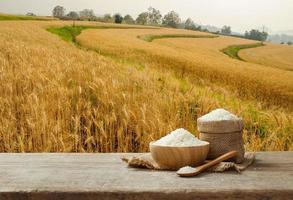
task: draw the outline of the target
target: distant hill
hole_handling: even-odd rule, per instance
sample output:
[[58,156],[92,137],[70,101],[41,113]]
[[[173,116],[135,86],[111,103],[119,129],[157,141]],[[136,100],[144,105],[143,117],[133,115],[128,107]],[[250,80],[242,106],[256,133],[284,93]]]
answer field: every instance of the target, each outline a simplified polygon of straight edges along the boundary
[[206,29],[210,32],[216,32],[221,31],[221,28],[215,27],[217,26],[207,25],[201,25],[202,29]]
[[[273,43],[279,43],[277,44],[284,43],[293,42],[293,30],[288,30],[284,31],[280,31],[271,33],[268,37],[267,41],[269,41]],[[201,27],[203,30],[206,29],[210,32],[216,33],[221,31],[221,28],[215,26],[209,25],[196,25]],[[242,33],[236,32],[232,32],[231,36],[238,37],[244,37],[244,34]]]
[[29,16],[19,15],[15,15],[0,13],[0,21],[5,20],[3,21],[12,20],[42,20],[46,21],[51,20],[57,20],[56,18],[48,16]]
[[280,35],[284,34],[285,35],[289,35],[293,36],[293,30],[284,30],[280,31],[274,31],[272,34],[278,35],[276,34]]
[[279,34],[269,35],[268,40],[269,41],[275,43],[282,43],[293,42],[293,32],[292,35],[283,34]]

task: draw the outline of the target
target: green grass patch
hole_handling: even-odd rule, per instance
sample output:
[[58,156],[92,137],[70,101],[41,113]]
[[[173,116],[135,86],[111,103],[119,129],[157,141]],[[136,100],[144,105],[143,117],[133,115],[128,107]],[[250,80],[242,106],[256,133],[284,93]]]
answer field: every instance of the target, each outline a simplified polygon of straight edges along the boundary
[[0,14],[0,21],[17,20],[37,20],[44,21],[55,20],[55,18],[45,17],[29,16],[13,15]]
[[148,42],[151,42],[157,39],[174,38],[215,38],[220,36],[208,35],[198,35],[182,34],[168,34],[154,35],[148,34],[150,35],[144,35],[138,36],[138,38]]
[[253,48],[264,46],[264,44],[262,43],[257,43],[253,44],[239,45],[233,45],[229,46],[222,50],[221,51],[225,54],[234,59],[238,59],[239,60],[244,61],[239,55],[239,51],[244,49]]
[[91,27],[83,26],[64,26],[66,27],[56,28],[48,28],[47,31],[48,31],[59,36],[64,40],[68,42],[72,42],[74,43],[76,42],[76,38],[80,33],[81,35],[82,30],[89,28]]

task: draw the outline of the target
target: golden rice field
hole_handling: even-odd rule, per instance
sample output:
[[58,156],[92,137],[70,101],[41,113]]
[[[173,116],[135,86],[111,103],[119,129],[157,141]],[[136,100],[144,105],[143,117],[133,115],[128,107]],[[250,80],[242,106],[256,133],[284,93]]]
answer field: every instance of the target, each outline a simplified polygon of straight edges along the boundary
[[[196,34],[196,32],[168,29],[151,30],[121,29],[110,29],[84,30],[77,40],[80,46],[64,41],[56,35],[45,30],[49,27],[67,25],[71,22],[53,21],[0,21],[0,152],[148,152],[148,143],[179,127],[183,127],[197,135],[196,118],[218,107],[223,107],[243,117],[245,123],[244,138],[246,151],[293,150],[292,134],[293,124],[292,105],[289,101],[292,96],[292,72],[233,60],[218,50],[231,44],[242,44],[250,41],[227,37],[211,38],[177,38],[161,39],[148,42],[139,39],[136,35],[157,34]],[[83,23],[89,25],[108,26],[96,23]],[[276,106],[279,101],[281,106]]]
[[266,46],[250,49],[245,49],[239,52],[240,57],[247,61],[260,64],[266,66],[278,68],[286,70],[293,71],[293,46],[274,44],[270,43],[266,43]]
[[250,97],[250,96],[270,105],[281,105],[292,110],[293,108],[293,74],[286,71],[275,68],[269,68],[264,66],[232,59],[219,50],[234,44],[248,44],[257,43],[255,41],[223,36],[216,38],[173,38],[154,40],[152,43],[137,39],[137,36],[141,35],[150,34],[156,35],[161,34],[170,34],[171,32],[175,34],[189,33],[202,35],[203,33],[192,31],[167,29],[151,30],[122,30],[108,29],[100,30],[90,29],[84,31],[77,39],[78,43],[95,50],[105,55],[112,55],[138,61],[147,65],[153,65],[161,69],[171,69],[175,70],[178,76],[183,77],[189,76],[189,78],[194,80],[203,79],[221,85],[227,85],[240,96],[245,97]]

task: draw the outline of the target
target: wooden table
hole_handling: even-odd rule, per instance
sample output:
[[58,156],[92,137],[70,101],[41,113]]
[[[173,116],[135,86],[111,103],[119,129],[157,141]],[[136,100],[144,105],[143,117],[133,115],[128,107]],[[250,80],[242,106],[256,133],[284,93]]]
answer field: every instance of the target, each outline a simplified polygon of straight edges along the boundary
[[51,200],[55,199],[70,200],[115,199],[160,199],[177,200],[216,199],[293,199],[293,152],[268,152],[266,153],[256,153],[256,162],[240,175],[233,171],[222,173],[205,173],[193,178],[180,178],[174,172],[166,171],[157,171],[129,168],[120,160],[120,156],[131,155],[135,154],[0,154],[0,200],[13,200],[17,199],[26,200]]

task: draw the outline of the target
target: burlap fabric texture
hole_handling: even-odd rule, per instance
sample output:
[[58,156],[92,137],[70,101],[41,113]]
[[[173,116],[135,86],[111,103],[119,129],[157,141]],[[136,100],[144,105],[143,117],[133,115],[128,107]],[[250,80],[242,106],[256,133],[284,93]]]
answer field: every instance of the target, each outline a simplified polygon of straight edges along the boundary
[[222,134],[214,133],[200,133],[200,134],[199,138],[204,141],[206,141],[210,143],[210,149],[208,155],[208,159],[214,159],[230,151],[235,150],[238,152],[237,157],[230,159],[229,161],[233,162],[240,163],[244,160],[244,155],[245,151],[243,146],[242,133],[243,132],[235,132],[231,133],[220,133]]
[[[150,153],[145,153],[137,156],[125,157],[121,158],[123,161],[127,163],[129,167],[138,168],[143,168],[157,170],[169,170],[171,169],[161,167],[161,166],[154,161]],[[229,170],[234,170],[238,172],[240,172],[244,170],[253,163],[253,162],[255,158],[255,154],[253,153],[246,153],[243,161],[241,164],[237,164],[233,162],[222,162],[215,166],[209,169],[209,171],[214,172],[223,172]]]
[[238,152],[238,156],[228,161],[239,163],[243,163],[245,151],[244,148],[243,141],[242,137],[243,123],[242,119],[227,120],[217,121],[207,121],[201,118],[198,118],[197,123],[198,129],[200,133],[199,139],[210,143],[210,147],[207,159],[214,159],[230,151],[234,150]]

